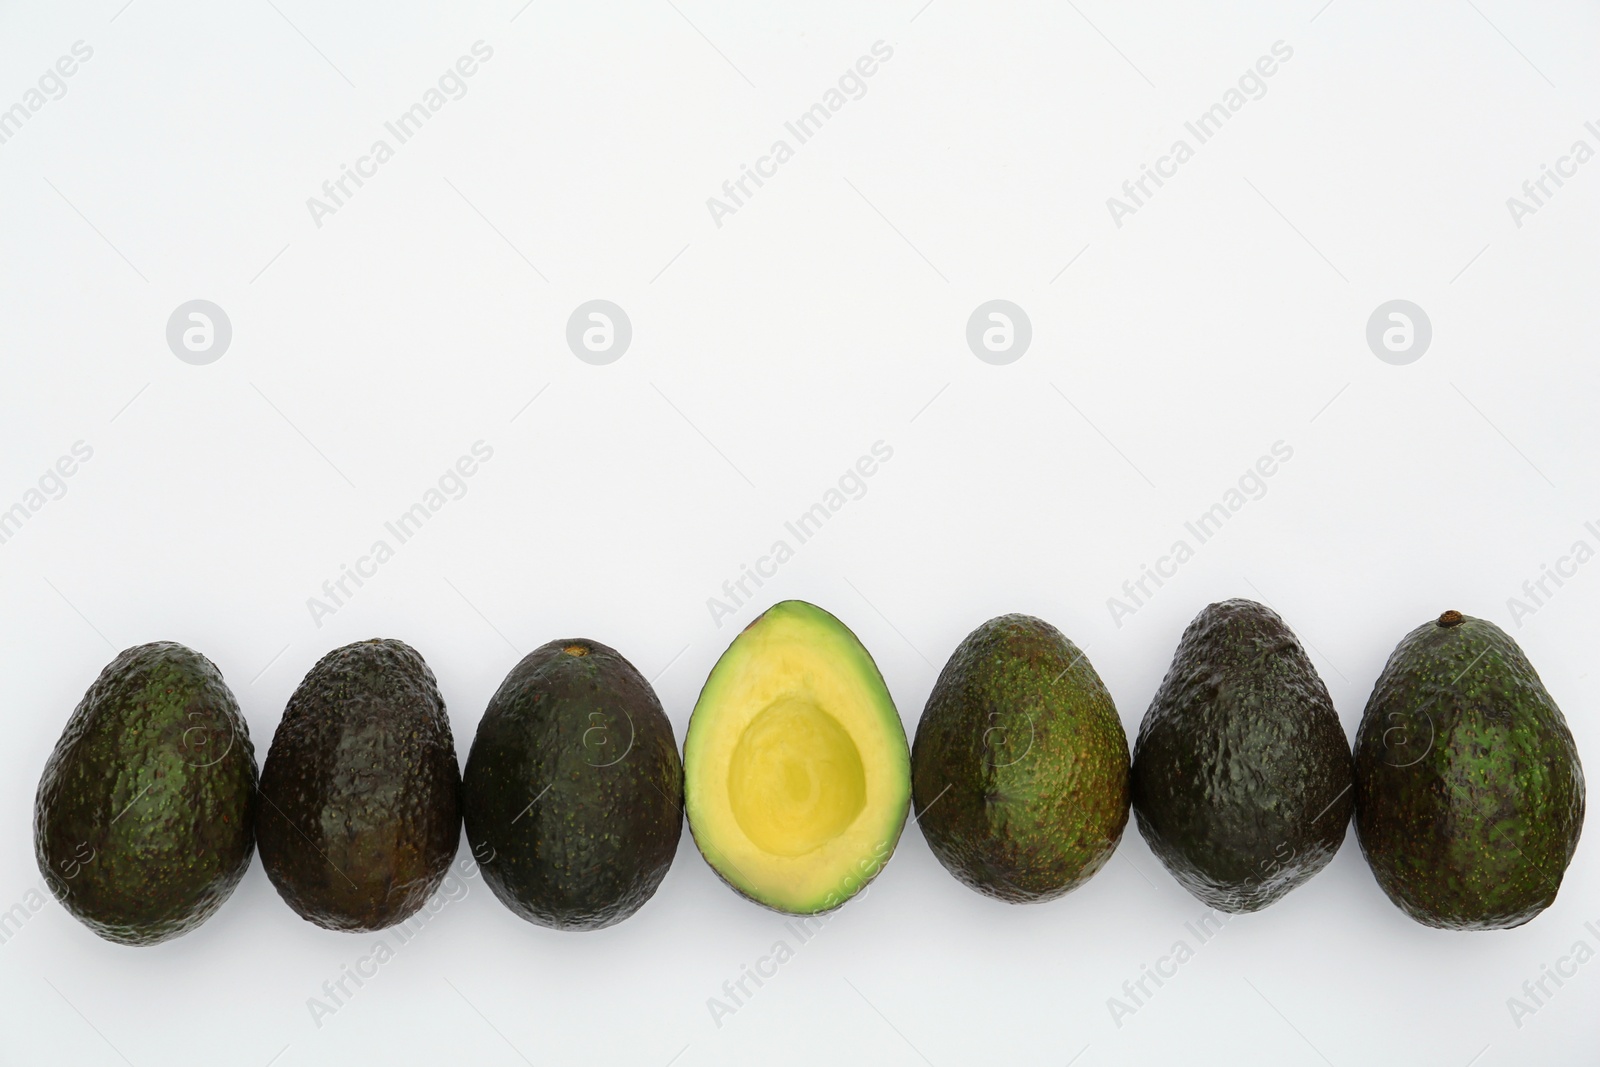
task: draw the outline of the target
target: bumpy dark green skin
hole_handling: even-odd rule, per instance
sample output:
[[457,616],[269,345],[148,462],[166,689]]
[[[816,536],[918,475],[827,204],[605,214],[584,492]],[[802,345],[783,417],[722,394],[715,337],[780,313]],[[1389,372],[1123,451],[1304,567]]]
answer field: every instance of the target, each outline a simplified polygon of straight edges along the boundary
[[478,728],[466,766],[463,789],[465,827],[472,850],[491,889],[508,908],[530,922],[559,929],[590,930],[613,925],[632,915],[654,894],[674,859],[683,822],[683,771],[672,728],[650,684],[619,652],[593,640],[553,640],[528,655],[513,669],[491,701]]
[[263,866],[283,899],[303,918],[332,930],[369,931],[389,927],[413,915],[440,885],[458,848],[460,775],[449,721],[433,674],[417,651],[397,640],[370,640],[338,648],[319,661],[296,689],[279,724],[263,768],[257,830]]
[[47,884],[69,911],[100,936],[125,945],[152,945],[200,926],[227,899],[247,870],[254,846],[253,823],[258,773],[247,727],[218,669],[206,657],[177,643],[154,643],[127,649],[106,667],[75,710],[46,765],[37,792],[34,824],[36,857]]
[[1129,757],[1126,736],[1110,696],[1092,666],[1075,645],[1050,624],[1027,615],[1012,614],[992,619],[973,631],[954,652],[938,678],[919,723],[912,750],[912,796],[920,828],[937,858],[956,878],[977,891],[1014,904],[1055,899],[1084,883],[1109,860],[1126,826],[1129,809]]
[[1526,923],[1552,903],[1579,840],[1585,808],[1585,785],[1577,751],[1564,717],[1515,641],[1494,623],[1451,612],[1410,632],[1391,654],[1365,710],[1355,746],[1356,821],[1360,843],[1378,883],[1398,907],[1422,924],[1453,930],[1505,929]]
[[1132,778],[1134,812],[1145,841],[1178,881],[1201,901],[1224,912],[1248,912],[1263,909],[1312,877],[1330,862],[1345,838],[1352,808],[1352,764],[1346,736],[1325,686],[1296,638],[1274,610],[1249,600],[1235,599],[1209,605],[1187,626],[1168,671],[1143,720],[1136,743]]

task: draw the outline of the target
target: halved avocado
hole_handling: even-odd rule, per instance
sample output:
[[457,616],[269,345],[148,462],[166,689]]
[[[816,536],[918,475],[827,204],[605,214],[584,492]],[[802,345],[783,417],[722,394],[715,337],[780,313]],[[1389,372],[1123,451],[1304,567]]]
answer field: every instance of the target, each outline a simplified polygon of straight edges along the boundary
[[697,845],[715,872],[737,891],[768,908],[793,914],[814,914],[838,907],[864,887],[886,864],[903,829],[910,798],[909,750],[902,722],[874,661],[855,635],[830,613],[804,601],[785,601],[771,607],[733,641],[711,672],[689,721],[684,757],[687,818]]

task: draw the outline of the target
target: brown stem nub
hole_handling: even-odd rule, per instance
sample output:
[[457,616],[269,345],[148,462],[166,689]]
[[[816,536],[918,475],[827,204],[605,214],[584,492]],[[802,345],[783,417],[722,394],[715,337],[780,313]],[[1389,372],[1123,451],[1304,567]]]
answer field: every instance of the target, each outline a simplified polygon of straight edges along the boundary
[[1458,611],[1452,609],[1446,611],[1441,614],[1437,621],[1437,626],[1445,628],[1452,627],[1461,623],[1465,617]]

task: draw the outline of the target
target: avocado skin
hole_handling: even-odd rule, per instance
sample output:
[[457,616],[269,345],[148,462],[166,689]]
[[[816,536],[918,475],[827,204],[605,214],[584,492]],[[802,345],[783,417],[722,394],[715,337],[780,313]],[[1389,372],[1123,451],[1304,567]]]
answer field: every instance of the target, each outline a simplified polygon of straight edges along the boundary
[[683,822],[683,770],[672,727],[649,683],[618,651],[596,641],[571,639],[548,642],[517,663],[491,700],[477,730],[466,765],[463,787],[464,824],[474,856],[492,891],[513,912],[531,923],[563,930],[595,930],[621,922],[647,903],[665,876],[676,853]]
[[257,830],[264,869],[286,903],[306,920],[330,930],[375,931],[401,922],[416,912],[441,884],[460,842],[459,771],[449,720],[433,674],[417,651],[399,640],[371,640],[345,646],[328,653],[312,668],[291,697],[264,762]]
[[1359,841],[1379,885],[1396,905],[1421,924],[1452,930],[1507,929],[1526,923],[1554,901],[1561,878],[1578,844],[1585,810],[1585,787],[1580,761],[1566,721],[1516,642],[1492,622],[1449,612],[1411,631],[1390,655],[1365,709],[1355,746],[1356,820]]
[[1109,860],[1126,826],[1129,809],[1129,757],[1126,736],[1109,693],[1083,653],[1053,625],[1028,615],[1009,614],[986,621],[963,640],[943,668],[925,707],[912,748],[912,794],[920,828],[937,858],[957,879],[979,892],[1013,904],[1054,900],[1084,883]]
[[1344,840],[1352,808],[1352,763],[1346,737],[1326,688],[1297,639],[1274,610],[1254,601],[1235,599],[1209,605],[1186,628],[1169,669],[1140,726],[1133,764],[1133,805],[1138,825],[1150,848],[1180,883],[1206,905],[1228,912],[1260,911],[1312,877],[1330,862]]
[[45,766],[37,791],[34,824],[36,858],[47,885],[70,912],[102,938],[125,945],[154,945],[200,926],[229,897],[247,870],[254,847],[253,820],[258,774],[247,726],[217,667],[203,655],[175,642],[140,645],[122,652],[105,668],[74,711]]

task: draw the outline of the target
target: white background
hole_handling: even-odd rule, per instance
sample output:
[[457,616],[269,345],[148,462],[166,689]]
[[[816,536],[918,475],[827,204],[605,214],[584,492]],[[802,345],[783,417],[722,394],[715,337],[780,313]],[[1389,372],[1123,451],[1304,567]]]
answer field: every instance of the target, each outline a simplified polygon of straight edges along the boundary
[[[1007,610],[1042,615],[1087,649],[1133,734],[1186,622],[1208,601],[1242,595],[1271,602],[1308,645],[1352,734],[1374,678],[1401,635],[1448,607],[1497,621],[1519,639],[1596,763],[1600,564],[1589,564],[1517,627],[1506,602],[1597,521],[1596,161],[1517,227],[1505,202],[1600,119],[1593,5],[1349,0],[1211,5],[1014,4],[590,4],[347,5],[109,2],[0,8],[0,109],[82,39],[94,55],[0,150],[0,509],[17,502],[80,439],[94,457],[0,549],[0,909],[40,889],[29,824],[38,773],[76,701],[117,649],[160,638],[187,642],[218,662],[242,703],[260,759],[301,675],[329,648],[377,635],[411,641],[439,675],[463,758],[486,700],[519,656],[553,637],[586,636],[617,646],[655,682],[680,739],[701,682],[737,628],[775,599],[805,597],[841,616],[875,655],[911,733],[942,661],[972,627]],[[717,882],[687,836],[659,895],[627,923],[599,933],[559,934],[517,920],[477,880],[320,1028],[306,1003],[376,940],[315,929],[282,905],[258,865],[207,926],[159,948],[102,943],[48,898],[0,948],[5,1063],[281,1063],[995,1063],[1573,1064],[1592,1060],[1600,964],[1591,962],[1518,1028],[1506,1002],[1600,923],[1600,861],[1590,832],[1552,909],[1512,933],[1448,934],[1413,924],[1379,892],[1352,837],[1327,871],[1266,912],[1233,920],[1120,1028],[1106,1006],[1205,911],[1164,872],[1132,825],[1112,863],[1084,889],[1047,906],[1007,907],[960,886],[910,825],[888,870],[718,1028],[706,1000],[791,933]],[[716,627],[706,604],[880,438],[894,457],[735,617]],[[1294,57],[1142,210],[1114,225],[1110,197],[1281,39]],[[306,603],[480,439],[494,458],[335,615],[315,625]],[[717,227],[705,204],[880,39],[894,58],[743,207]],[[346,205],[316,226],[305,204],[480,39],[494,56]],[[1294,458],[1137,613],[1115,626],[1106,605],[1279,440]],[[1408,367],[1381,363],[1363,337],[1372,309],[1395,297],[1418,302],[1433,320],[1433,347]],[[965,345],[966,317],[992,297],[1015,301],[1032,317],[1033,345],[1008,367],[982,363]],[[625,307],[635,339],[616,364],[588,366],[565,347],[566,317],[592,297]],[[227,310],[234,341],[212,366],[180,363],[163,334],[173,308],[201,297]]]

